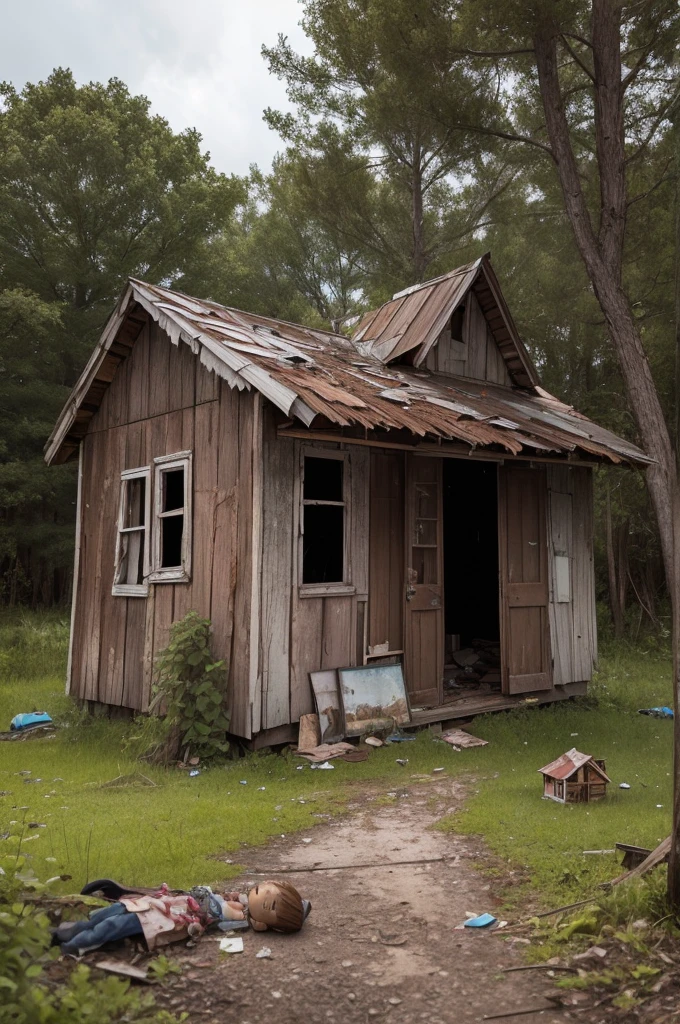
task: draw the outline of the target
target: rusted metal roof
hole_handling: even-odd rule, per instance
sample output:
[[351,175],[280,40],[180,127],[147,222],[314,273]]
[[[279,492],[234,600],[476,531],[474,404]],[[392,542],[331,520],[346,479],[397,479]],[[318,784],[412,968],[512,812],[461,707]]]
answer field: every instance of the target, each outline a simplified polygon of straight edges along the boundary
[[600,774],[607,782],[611,781],[605,772],[597,763],[591,755],[580,752],[575,748],[573,748],[546,766],[538,770],[542,774],[558,780],[568,779],[584,765],[590,763],[592,768]]
[[[407,431],[412,435],[465,443],[472,450],[483,447],[514,454],[604,459],[641,465],[651,462],[637,447],[595,424],[534,385],[530,388],[509,387],[468,378],[435,375],[422,368],[382,362],[376,346],[365,344],[367,327],[352,338],[251,314],[131,279],[98,345],[64,409],[46,447],[47,462],[64,461],[73,455],[118,365],[135,343],[131,323],[139,330],[146,311],[169,336],[173,344],[187,343],[207,368],[226,380],[232,388],[255,388],[289,417],[307,426],[361,427],[366,431]],[[459,278],[471,281],[472,269],[446,277],[450,294]],[[406,298],[417,297],[422,312],[433,299],[412,290]],[[423,337],[433,337],[434,328],[428,332],[429,318],[421,321]],[[484,261],[470,266],[479,270]]]
[[475,294],[514,383],[520,386],[536,386],[539,382],[538,374],[521,340],[503,297],[487,253],[477,260],[440,277],[400,292],[378,309],[364,315],[351,339],[361,351],[386,363],[398,360],[408,353],[412,353],[413,366],[421,366],[454,312],[472,289]]

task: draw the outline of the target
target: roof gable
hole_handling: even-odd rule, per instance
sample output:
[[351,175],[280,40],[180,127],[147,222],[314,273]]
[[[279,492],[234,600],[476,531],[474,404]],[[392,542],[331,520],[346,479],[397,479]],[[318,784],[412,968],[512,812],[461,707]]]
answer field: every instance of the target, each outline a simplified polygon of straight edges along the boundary
[[469,292],[473,291],[514,384],[529,388],[538,386],[540,382],[538,374],[519,336],[487,254],[478,260],[431,281],[403,290],[377,310],[365,314],[352,337],[353,342],[362,351],[385,363],[396,362],[409,352],[414,366],[422,366],[456,309],[465,299]]
[[122,360],[128,356],[147,317],[157,322],[173,345],[186,344],[206,368],[223,378],[232,388],[257,390],[288,417],[308,426],[403,432],[410,438],[428,438],[466,445],[469,452],[477,448],[495,448],[497,452],[530,457],[593,458],[644,465],[652,461],[634,445],[592,422],[535,386],[530,390],[463,377],[439,376],[422,367],[380,362],[352,338],[252,314],[130,279],[91,357],[58,420],[46,446],[46,462],[64,462],[74,456]]

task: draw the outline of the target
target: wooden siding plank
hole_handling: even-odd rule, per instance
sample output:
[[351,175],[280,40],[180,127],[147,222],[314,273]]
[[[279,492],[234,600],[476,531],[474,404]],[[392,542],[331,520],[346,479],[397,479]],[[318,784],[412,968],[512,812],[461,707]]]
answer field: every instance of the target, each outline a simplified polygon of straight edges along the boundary
[[474,294],[470,292],[466,298],[468,334],[467,342],[468,350],[468,355],[466,375],[481,380],[486,379],[487,369],[487,326],[485,317]]
[[349,667],[355,664],[356,656],[356,597],[351,596],[335,596],[323,598],[321,660],[320,669]]
[[237,573],[235,593],[230,682],[231,730],[241,737],[250,738],[252,733],[249,684],[250,652],[250,613],[252,582],[252,471],[254,424],[254,405],[253,396],[250,392],[238,395],[238,427],[236,438],[238,461]]
[[351,517],[350,566],[350,578],[356,589],[357,595],[365,597],[368,593],[369,577],[369,498],[370,476],[370,449],[350,446],[345,447],[349,454],[349,465],[351,477],[350,493],[351,497],[350,513]]
[[369,581],[368,624],[368,645],[373,646],[388,641],[392,650],[402,650],[404,645],[403,629],[404,575],[404,457],[402,453],[391,453],[372,450],[371,454],[370,475]]
[[550,604],[549,608],[553,670],[553,685],[562,685],[576,681],[574,674],[573,629],[573,586],[567,602],[559,601],[557,573],[560,558],[567,557],[571,566],[573,559],[572,530],[572,497],[570,491],[571,482],[569,467],[549,466],[547,472],[549,495],[548,515],[549,519],[548,552],[550,592]]
[[105,445],[106,473],[102,498],[104,513],[101,520],[102,558],[100,603],[101,637],[99,657],[99,700],[105,703],[118,706],[122,704],[123,684],[123,663],[126,644],[127,598],[112,595],[120,488],[120,474],[126,466],[127,427],[123,426],[100,435],[100,442]]
[[262,571],[263,584],[261,598],[262,728],[271,728],[290,722],[290,642],[293,559],[293,513],[295,462],[295,442],[276,438],[275,434],[264,442]]
[[124,651],[120,653],[123,658],[123,684],[119,704],[140,711],[145,709],[148,703],[145,681],[145,631],[147,611],[147,599],[129,597],[126,601],[127,611]]
[[297,722],[300,716],[314,711],[314,706],[309,673],[322,669],[322,646],[324,611],[324,598],[298,598],[293,600],[291,631],[291,678],[290,701],[290,722]]
[[149,327],[149,394],[148,415],[152,417],[168,412],[169,407],[170,352],[173,347],[169,339],[156,323],[152,322]]
[[571,471],[573,499],[573,553],[572,586],[574,610],[573,638],[575,682],[591,680],[593,668],[597,658],[597,639],[593,539],[593,476],[591,468],[573,467]]

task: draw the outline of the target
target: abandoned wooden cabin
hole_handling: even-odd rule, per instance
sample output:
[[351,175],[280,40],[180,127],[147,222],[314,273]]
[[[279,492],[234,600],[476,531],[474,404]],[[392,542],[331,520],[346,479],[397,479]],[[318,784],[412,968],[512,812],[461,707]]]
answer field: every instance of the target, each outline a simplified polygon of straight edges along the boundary
[[[233,734],[259,744],[293,738],[300,715],[313,710],[309,672],[393,658],[402,660],[414,723],[426,723],[509,706],[529,696],[545,702],[585,692],[596,655],[592,487],[593,466],[605,461],[645,467],[650,461],[637,447],[594,424],[541,389],[536,371],[519,337],[488,257],[403,292],[361,320],[351,338],[246,313],[131,279],[45,448],[49,464],[79,458],[76,561],[67,688],[80,699],[140,711],[148,706],[154,657],[166,644],[171,624],[192,608],[212,620],[215,654],[229,664],[228,700]],[[453,647],[494,648],[500,662],[495,677],[445,687],[445,652]]]
[[606,773],[604,760],[598,759],[572,748],[554,761],[539,770],[543,777],[544,787],[544,797],[562,803],[588,802],[604,798],[610,780]]

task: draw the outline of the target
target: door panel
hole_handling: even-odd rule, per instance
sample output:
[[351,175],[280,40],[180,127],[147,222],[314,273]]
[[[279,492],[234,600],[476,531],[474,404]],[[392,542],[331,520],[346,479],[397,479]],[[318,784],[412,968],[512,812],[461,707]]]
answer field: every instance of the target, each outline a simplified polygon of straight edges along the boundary
[[436,705],[442,702],[443,670],[443,556],[442,533],[442,474],[441,459],[409,455],[407,459],[406,502],[406,547],[405,654],[406,682],[412,706]]
[[550,654],[546,514],[546,476],[543,468],[507,462],[500,470],[500,514],[499,519],[501,563],[502,671],[503,693],[513,694],[549,690],[552,686]]

